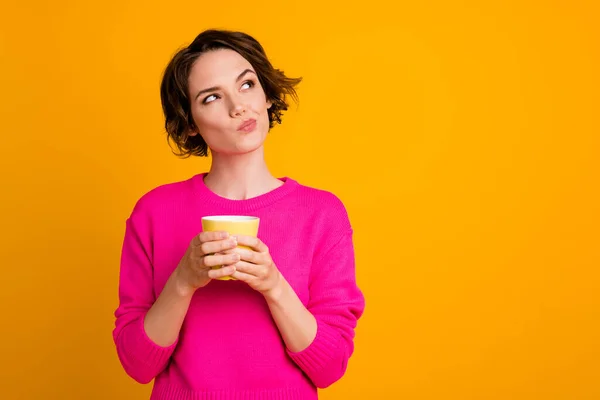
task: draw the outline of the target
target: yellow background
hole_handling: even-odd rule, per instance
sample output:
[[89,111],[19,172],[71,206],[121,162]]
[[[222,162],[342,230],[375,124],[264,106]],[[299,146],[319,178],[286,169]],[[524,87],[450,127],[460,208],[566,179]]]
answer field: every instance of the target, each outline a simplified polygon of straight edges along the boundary
[[10,1],[0,12],[0,82],[1,260],[2,266],[0,396],[4,399],[147,399],[151,387],[139,385],[125,375],[117,359],[111,336],[117,299],[118,264],[125,220],[138,197],[157,185],[186,178],[208,168],[209,159],[181,160],[172,155],[165,140],[159,95],[160,76],[171,55],[203,29],[212,27],[244,30],[261,40],[274,64],[293,76],[303,76],[299,107],[293,106],[267,141],[268,162],[274,173],[337,193],[346,204],[355,228],[359,283],[367,297],[367,310],[357,329],[356,350],[345,378],[322,393],[322,399],[600,399],[600,236],[599,11],[595,1],[410,1],[395,5],[389,0],[361,2],[183,1],[110,1],[90,3],[79,1],[46,2]]

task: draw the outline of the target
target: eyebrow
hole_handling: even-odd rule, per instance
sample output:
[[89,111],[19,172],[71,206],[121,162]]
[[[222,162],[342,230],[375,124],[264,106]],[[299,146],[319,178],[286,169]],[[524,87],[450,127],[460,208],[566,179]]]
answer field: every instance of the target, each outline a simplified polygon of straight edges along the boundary
[[[217,91],[221,88],[217,86],[214,86],[200,91],[197,93],[194,99],[195,100],[203,94],[209,92]],[[256,74],[253,70],[249,69],[246,69],[237,77],[236,82],[240,81],[246,74],[251,73]]]

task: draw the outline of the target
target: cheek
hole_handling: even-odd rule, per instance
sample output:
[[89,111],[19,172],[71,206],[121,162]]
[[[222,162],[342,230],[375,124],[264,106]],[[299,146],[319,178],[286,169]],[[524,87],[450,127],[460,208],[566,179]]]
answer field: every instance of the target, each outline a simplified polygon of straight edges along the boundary
[[223,123],[223,117],[219,111],[217,107],[205,107],[201,112],[197,111],[193,115],[194,120],[199,130],[202,130],[202,128],[213,128],[218,126]]
[[257,90],[252,95],[251,101],[252,107],[254,110],[262,112],[266,110],[268,105],[266,101],[266,98],[264,92]]

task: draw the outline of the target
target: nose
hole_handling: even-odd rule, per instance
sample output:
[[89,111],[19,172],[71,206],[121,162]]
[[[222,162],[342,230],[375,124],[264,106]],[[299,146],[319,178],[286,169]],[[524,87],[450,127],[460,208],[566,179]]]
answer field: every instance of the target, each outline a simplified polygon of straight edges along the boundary
[[243,115],[246,111],[246,105],[238,98],[236,98],[232,100],[232,102],[230,112],[231,117],[239,117]]

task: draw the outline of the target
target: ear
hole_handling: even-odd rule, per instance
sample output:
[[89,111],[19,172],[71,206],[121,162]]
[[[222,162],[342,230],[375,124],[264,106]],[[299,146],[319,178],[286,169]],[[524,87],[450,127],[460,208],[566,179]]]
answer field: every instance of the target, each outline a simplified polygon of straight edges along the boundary
[[267,109],[270,109],[272,107],[273,103],[269,100],[267,100]]

